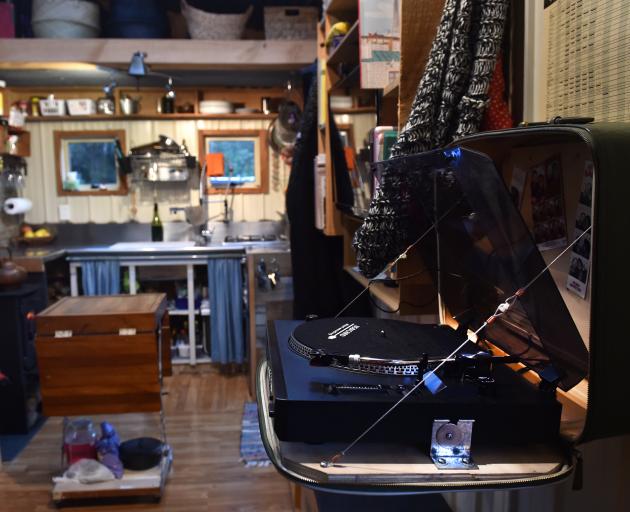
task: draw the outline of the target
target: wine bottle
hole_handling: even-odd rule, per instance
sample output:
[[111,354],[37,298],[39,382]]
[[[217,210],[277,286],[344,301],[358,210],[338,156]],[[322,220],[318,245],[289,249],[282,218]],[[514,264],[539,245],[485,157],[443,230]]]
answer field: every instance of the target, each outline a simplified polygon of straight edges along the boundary
[[161,220],[159,216],[158,207],[157,201],[154,205],[154,209],[153,216],[151,224],[151,238],[154,242],[163,240],[163,228]]

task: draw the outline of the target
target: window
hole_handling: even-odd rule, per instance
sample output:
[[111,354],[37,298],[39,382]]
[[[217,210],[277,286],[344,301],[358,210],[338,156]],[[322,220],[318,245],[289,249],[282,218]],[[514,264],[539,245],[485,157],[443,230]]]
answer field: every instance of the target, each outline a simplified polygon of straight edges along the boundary
[[124,144],[125,134],[124,130],[113,130],[109,131],[54,131],[58,195],[112,195],[127,194],[126,178],[121,174],[118,161],[119,156],[124,155]]
[[199,130],[199,137],[200,161],[207,164],[208,193],[223,193],[228,189],[232,189],[238,193],[268,193],[268,154],[265,130],[219,130],[215,131]]

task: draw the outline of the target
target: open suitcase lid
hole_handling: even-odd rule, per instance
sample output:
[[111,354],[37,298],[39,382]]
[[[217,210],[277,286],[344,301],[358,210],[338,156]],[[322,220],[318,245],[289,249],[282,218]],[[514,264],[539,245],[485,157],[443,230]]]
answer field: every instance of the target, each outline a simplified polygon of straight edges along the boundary
[[413,179],[405,181],[413,197],[410,215],[410,240],[414,240],[436,223],[436,236],[429,236],[418,247],[438,286],[442,300],[453,316],[472,329],[478,328],[496,310],[497,306],[542,273],[508,312],[486,328],[482,336],[512,355],[519,355],[525,364],[551,385],[567,390],[585,378],[588,370],[588,352],[568,310],[550,274],[544,271],[545,263],[527,227],[491,159],[485,155],[463,148],[453,149],[397,158],[382,163],[389,173],[402,172]]
[[[533,352],[528,339],[514,334],[512,325],[501,322],[486,331],[486,337],[511,354],[518,354],[525,350],[528,357],[538,359],[541,353],[548,357],[548,362],[530,360],[528,365],[545,380],[554,378],[554,370],[560,376],[559,387],[567,390],[588,375],[588,399],[585,424],[578,441],[582,442],[630,433],[630,408],[624,406],[626,394],[622,376],[627,374],[630,346],[621,339],[623,328],[619,321],[626,315],[624,298],[628,291],[627,253],[621,248],[630,231],[630,216],[624,214],[630,187],[624,150],[630,142],[630,123],[596,123],[584,125],[544,125],[482,133],[459,140],[454,148],[380,162],[378,171],[425,174],[417,188],[409,215],[416,224],[409,237],[410,242],[429,227],[435,218],[433,193],[437,191],[437,210],[444,215],[450,203],[461,201],[454,211],[439,222],[440,256],[443,300],[454,315],[466,311],[456,308],[470,304],[471,327],[482,322],[500,301],[528,282],[545,264],[520,213],[509,199],[509,193],[492,160],[486,155],[465,148],[490,145],[500,146],[503,154],[511,148],[570,142],[583,143],[589,148],[595,171],[594,179],[591,286],[591,311],[589,351],[585,346],[551,276],[546,271],[519,301],[522,307],[512,311],[523,316],[519,325],[531,327]],[[421,250],[428,266],[435,263],[435,241],[432,246],[423,242]],[[431,169],[444,169],[442,181],[435,186]],[[474,275],[478,257],[486,258],[479,278]],[[458,284],[471,279],[472,287]],[[459,272],[462,278],[444,275]],[[493,279],[484,286],[482,279]],[[484,243],[492,246],[484,249]]]
[[627,375],[630,358],[630,344],[625,343],[623,318],[628,314],[626,297],[630,284],[625,246],[630,230],[630,216],[626,214],[630,184],[626,149],[630,143],[630,123],[610,122],[579,124],[563,124],[563,119],[555,119],[549,124],[477,134],[460,140],[457,144],[475,148],[479,144],[498,146],[504,149],[559,143],[580,142],[590,150],[590,157],[594,165],[592,220],[591,312],[590,325],[588,386],[588,402],[585,424],[579,440],[581,442],[630,433],[630,408],[623,405],[627,400],[626,386],[623,377]]

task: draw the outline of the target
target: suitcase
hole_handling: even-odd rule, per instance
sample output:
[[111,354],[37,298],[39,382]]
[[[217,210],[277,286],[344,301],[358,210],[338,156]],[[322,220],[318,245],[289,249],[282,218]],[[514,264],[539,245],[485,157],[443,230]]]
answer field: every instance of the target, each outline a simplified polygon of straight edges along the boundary
[[[340,465],[327,467],[312,462],[327,451],[320,446],[294,448],[295,435],[288,444],[273,440],[275,434],[285,437],[287,425],[300,420],[297,416],[278,418],[276,392],[286,385],[276,340],[269,342],[268,376],[259,375],[259,403],[262,407],[261,428],[272,462],[292,478],[319,485],[370,486],[402,484],[408,491],[522,487],[545,484],[567,478],[578,465],[580,443],[630,433],[630,410],[623,406],[625,395],[623,380],[630,355],[630,347],[619,336],[615,320],[624,317],[623,293],[630,279],[625,274],[623,239],[630,231],[630,218],[624,211],[627,176],[624,150],[630,141],[630,123],[564,123],[561,118],[549,123],[467,136],[443,150],[376,163],[382,191],[395,182],[403,202],[395,207],[407,234],[399,246],[389,251],[396,256],[436,221],[438,236],[429,237],[432,241],[415,248],[429,270],[440,268],[444,321],[450,325],[475,329],[510,293],[527,288],[511,316],[493,324],[482,333],[496,353],[522,357],[525,363],[511,367],[520,377],[545,392],[553,392],[563,408],[558,434],[547,438],[542,449],[555,464],[536,467],[540,453],[534,447],[535,440],[519,429],[520,449],[510,452],[521,466],[506,463],[501,444],[488,441],[477,469],[442,472],[427,458],[418,463],[420,455],[401,452],[400,461],[412,461],[397,473],[373,460],[366,442]],[[393,439],[370,439],[393,447],[375,451],[396,458],[395,444],[406,437],[402,434]],[[320,408],[321,423],[330,427],[337,419]],[[286,337],[287,327],[276,325],[272,332]],[[467,420],[454,409],[447,420]],[[375,230],[374,239],[384,243],[388,236]],[[555,421],[553,415],[540,415],[540,422]],[[458,203],[458,191],[463,191],[466,208]],[[400,429],[414,428],[413,421],[398,424]],[[351,469],[356,460],[365,463],[358,472]],[[475,435],[473,427],[471,453],[475,456]],[[579,242],[553,261],[577,238]],[[469,268],[479,268],[476,280]],[[440,190],[442,204],[438,204],[436,190]],[[427,456],[430,439],[422,447]],[[436,250],[438,237],[441,245],[439,256]],[[328,442],[309,437],[308,442]],[[494,421],[503,421],[500,410]],[[385,432],[392,437],[393,426]],[[552,261],[549,271],[541,272]]]

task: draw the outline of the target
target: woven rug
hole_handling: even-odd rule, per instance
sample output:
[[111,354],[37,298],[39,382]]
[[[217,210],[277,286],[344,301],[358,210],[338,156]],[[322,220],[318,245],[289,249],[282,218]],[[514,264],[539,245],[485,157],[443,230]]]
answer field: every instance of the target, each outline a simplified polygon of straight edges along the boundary
[[268,458],[261,439],[258,420],[257,404],[254,402],[245,402],[244,407],[242,420],[240,452],[241,460],[247,467],[266,467],[272,463]]

